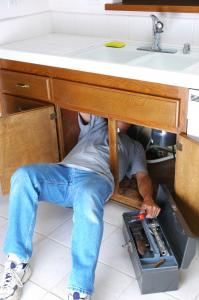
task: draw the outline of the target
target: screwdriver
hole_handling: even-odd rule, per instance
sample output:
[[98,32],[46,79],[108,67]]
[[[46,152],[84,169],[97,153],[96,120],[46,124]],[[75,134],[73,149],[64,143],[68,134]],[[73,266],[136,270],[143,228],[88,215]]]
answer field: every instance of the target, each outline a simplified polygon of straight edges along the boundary
[[141,212],[131,217],[131,221],[130,219],[129,223],[139,220],[144,220],[146,216],[146,213],[145,212]]

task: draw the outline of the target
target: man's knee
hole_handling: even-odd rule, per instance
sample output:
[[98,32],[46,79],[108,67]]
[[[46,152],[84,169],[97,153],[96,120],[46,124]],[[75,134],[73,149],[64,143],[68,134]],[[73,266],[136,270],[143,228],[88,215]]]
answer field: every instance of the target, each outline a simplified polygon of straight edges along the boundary
[[89,189],[84,190],[86,191],[81,192],[77,198],[76,199],[74,207],[73,205],[74,211],[74,218],[80,218],[84,220],[85,221],[86,220],[90,223],[94,224],[98,224],[101,219],[102,222],[103,216],[103,202],[96,196],[95,192]]
[[77,202],[76,203],[82,213],[86,214],[90,212],[102,211],[103,210],[104,202],[104,197],[102,193],[98,193],[100,192],[96,189],[92,187],[87,186],[85,189],[80,192],[77,198]]
[[15,184],[16,183],[20,183],[27,182],[27,178],[29,178],[31,173],[31,166],[26,165],[28,166],[23,166],[18,168],[13,174],[11,178],[11,185]]
[[110,184],[107,182],[102,180],[98,182],[100,183],[87,185],[84,191],[84,192],[88,198],[90,198],[95,202],[100,204],[104,204],[107,199],[110,195],[112,190]]

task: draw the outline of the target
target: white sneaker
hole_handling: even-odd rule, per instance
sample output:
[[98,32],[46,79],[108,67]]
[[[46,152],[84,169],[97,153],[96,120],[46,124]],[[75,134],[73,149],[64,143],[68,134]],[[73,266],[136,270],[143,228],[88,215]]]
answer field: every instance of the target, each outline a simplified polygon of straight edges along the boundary
[[90,295],[89,295],[75,291],[70,291],[68,295],[68,300],[82,300],[80,299],[87,300],[91,300],[91,299]]
[[21,263],[15,264],[17,263],[10,261],[5,262],[5,267],[3,275],[0,286],[0,300],[19,300],[22,292],[23,285],[29,278],[31,274],[31,272],[29,264]]

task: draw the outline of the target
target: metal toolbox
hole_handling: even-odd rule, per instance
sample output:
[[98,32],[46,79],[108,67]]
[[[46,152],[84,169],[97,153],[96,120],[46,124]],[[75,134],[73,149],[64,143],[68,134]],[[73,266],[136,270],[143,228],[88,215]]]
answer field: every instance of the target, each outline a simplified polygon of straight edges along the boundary
[[185,221],[176,206],[166,186],[160,185],[158,189],[156,200],[157,204],[161,207],[161,212],[157,218],[140,220],[136,218],[138,211],[136,210],[129,212],[123,214],[124,223],[123,227],[123,231],[127,247],[135,272],[138,283],[142,294],[171,291],[178,289],[179,281],[179,268],[183,269],[188,267],[194,256],[196,251],[196,240],[187,226]]

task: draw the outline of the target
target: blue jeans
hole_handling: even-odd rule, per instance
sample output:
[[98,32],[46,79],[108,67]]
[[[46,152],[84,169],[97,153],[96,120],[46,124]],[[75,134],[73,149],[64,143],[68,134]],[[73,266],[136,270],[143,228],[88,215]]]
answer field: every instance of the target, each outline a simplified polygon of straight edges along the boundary
[[69,279],[68,287],[75,290],[89,294],[93,292],[95,272],[103,231],[103,210],[104,204],[112,193],[111,183],[102,176],[90,171],[86,171],[55,164],[36,164],[19,168],[13,175],[11,181],[9,216],[8,230],[4,246],[4,250],[6,254],[13,253],[23,260],[28,260],[32,254],[32,240],[36,217],[37,210],[39,201],[45,201],[60,205],[64,207],[72,207],[74,211],[73,216],[72,249],[72,270]]

